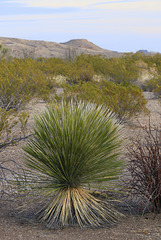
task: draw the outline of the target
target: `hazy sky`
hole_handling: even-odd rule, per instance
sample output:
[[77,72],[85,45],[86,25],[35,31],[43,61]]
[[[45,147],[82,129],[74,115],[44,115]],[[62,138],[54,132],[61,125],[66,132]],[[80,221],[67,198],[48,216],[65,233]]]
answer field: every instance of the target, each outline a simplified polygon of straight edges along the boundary
[[96,0],[0,0],[0,37],[11,37],[35,40],[42,40],[58,42],[64,42],[73,39],[87,39],[103,48],[116,51],[125,52],[134,52],[140,49],[146,49],[150,51],[154,51],[161,52],[161,0]]

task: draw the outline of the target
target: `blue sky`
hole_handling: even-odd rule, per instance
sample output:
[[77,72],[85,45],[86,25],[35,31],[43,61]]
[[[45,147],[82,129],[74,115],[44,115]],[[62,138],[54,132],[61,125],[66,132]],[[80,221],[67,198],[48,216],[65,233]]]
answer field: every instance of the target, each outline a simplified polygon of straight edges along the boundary
[[12,37],[33,40],[43,40],[57,42],[64,42],[73,39],[86,39],[105,49],[123,52],[135,52],[142,48],[151,51],[161,52],[161,0],[96,0],[0,0],[0,37]]

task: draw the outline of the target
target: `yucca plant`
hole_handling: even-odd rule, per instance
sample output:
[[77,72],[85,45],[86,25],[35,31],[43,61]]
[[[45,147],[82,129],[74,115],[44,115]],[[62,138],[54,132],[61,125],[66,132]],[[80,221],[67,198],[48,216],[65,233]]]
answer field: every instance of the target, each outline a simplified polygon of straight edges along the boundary
[[82,102],[75,103],[72,101],[68,104],[64,101],[57,105],[50,105],[44,113],[35,117],[35,122],[33,130],[33,136],[24,148],[26,155],[26,164],[28,168],[27,179],[27,188],[39,195],[42,202],[41,209],[36,213],[39,219],[46,222],[49,227],[62,226],[68,225],[77,222],[82,227],[85,225],[97,227],[107,223],[111,224],[117,221],[119,213],[112,207],[110,203],[94,196],[93,191],[98,188],[111,187],[107,182],[118,178],[122,169],[123,161],[119,159],[121,142],[120,133],[120,127],[114,115],[102,106],[97,106],[91,103],[86,104]]

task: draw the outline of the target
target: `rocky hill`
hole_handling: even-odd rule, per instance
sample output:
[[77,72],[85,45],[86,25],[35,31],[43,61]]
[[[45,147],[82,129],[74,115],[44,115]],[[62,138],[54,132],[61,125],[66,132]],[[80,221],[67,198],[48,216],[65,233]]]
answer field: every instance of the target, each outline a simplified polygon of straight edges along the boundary
[[49,42],[45,41],[27,40],[15,38],[8,38],[0,37],[0,44],[9,49],[9,53],[11,56],[19,58],[30,57],[34,58],[43,57],[47,58],[52,57],[60,58],[65,59],[69,59],[73,58],[78,55],[81,55],[82,53],[94,55],[102,55],[108,58],[113,57],[118,57],[122,56],[122,53],[120,53],[103,49],[99,47],[85,39],[79,39],[71,40],[67,42],[63,43]]

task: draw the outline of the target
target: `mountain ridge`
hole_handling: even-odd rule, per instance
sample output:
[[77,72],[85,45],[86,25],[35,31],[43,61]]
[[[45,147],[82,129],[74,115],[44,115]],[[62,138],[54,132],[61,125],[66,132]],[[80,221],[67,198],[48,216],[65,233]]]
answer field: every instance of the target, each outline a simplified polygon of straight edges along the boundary
[[17,38],[0,37],[0,44],[9,49],[9,55],[13,57],[22,58],[28,57],[37,58],[41,57],[48,58],[53,57],[65,59],[74,58],[74,57],[82,54],[82,53],[94,55],[100,55],[104,56],[108,58],[115,57],[120,57],[124,54],[122,53],[121,53],[104,49],[87,40],[88,39],[72,39],[66,42],[61,43],[51,42],[53,41],[35,40],[29,40]]

